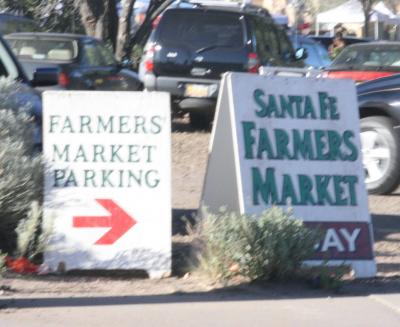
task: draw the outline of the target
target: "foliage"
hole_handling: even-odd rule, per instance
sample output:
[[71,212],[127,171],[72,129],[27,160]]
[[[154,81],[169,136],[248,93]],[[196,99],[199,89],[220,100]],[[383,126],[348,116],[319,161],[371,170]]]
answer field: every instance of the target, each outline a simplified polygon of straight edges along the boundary
[[42,209],[38,202],[35,201],[31,203],[31,207],[28,213],[26,218],[20,221],[16,230],[17,236],[17,250],[16,257],[24,257],[30,259],[34,259],[35,256],[40,253],[43,253],[50,237],[51,229],[44,226],[42,226]]
[[3,255],[1,251],[0,252],[0,279],[2,275],[6,270],[5,261],[6,256],[4,253]]
[[328,266],[326,263],[320,266],[313,267],[304,271],[305,275],[305,279],[309,281],[310,285],[315,288],[339,291],[343,284],[343,280],[344,276],[349,274],[350,269],[347,265],[332,266]]
[[319,233],[306,228],[301,220],[295,218],[289,213],[275,207],[266,211],[260,216],[239,215],[234,213],[222,212],[216,215],[207,214],[201,223],[197,232],[200,243],[199,252],[199,258],[200,268],[216,279],[229,279],[236,276],[246,277],[251,280],[264,279],[286,279],[299,272],[302,262],[312,254],[314,246],[319,239]]
[[83,29],[77,8],[74,4],[76,0],[16,0],[0,0],[0,8],[3,12],[7,12],[27,17],[35,20],[43,31],[82,33]]
[[[31,209],[31,203],[34,201],[41,203],[42,193],[42,164],[40,156],[35,153],[34,144],[32,139],[33,131],[32,119],[22,110],[1,109],[0,112],[0,248],[5,251],[11,253],[15,246],[15,233],[14,231],[21,219],[25,218]],[[0,80],[0,108],[11,108],[12,98],[12,94],[19,88],[8,81]]]

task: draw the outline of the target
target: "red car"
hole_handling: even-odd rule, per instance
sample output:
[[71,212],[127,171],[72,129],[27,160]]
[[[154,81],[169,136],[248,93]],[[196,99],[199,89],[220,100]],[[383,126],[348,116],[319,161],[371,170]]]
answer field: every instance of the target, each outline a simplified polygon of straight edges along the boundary
[[345,48],[325,71],[325,77],[334,78],[346,78],[354,80],[356,83],[360,83],[379,78],[389,76],[395,74],[400,73],[400,42],[368,42],[370,43],[354,44]]

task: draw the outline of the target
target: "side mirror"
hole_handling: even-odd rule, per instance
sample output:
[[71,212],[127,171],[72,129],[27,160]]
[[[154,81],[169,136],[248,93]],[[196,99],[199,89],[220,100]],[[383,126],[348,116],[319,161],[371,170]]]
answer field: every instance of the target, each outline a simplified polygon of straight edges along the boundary
[[33,87],[46,86],[54,86],[58,84],[59,74],[59,69],[55,68],[39,68],[34,72],[33,77],[33,81],[32,79],[31,83]]
[[124,59],[119,63],[121,64],[119,64],[121,68],[128,69],[132,69],[133,65],[133,64],[132,60],[128,59]]
[[295,59],[298,60],[302,60],[307,58],[308,56],[307,50],[305,48],[301,47],[301,48],[296,49],[295,54]]

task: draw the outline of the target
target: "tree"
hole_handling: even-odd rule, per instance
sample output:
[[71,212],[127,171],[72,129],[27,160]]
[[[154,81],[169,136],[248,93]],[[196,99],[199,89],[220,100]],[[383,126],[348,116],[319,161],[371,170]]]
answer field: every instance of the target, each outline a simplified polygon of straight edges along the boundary
[[0,8],[4,11],[19,15],[24,16],[28,18],[35,19],[37,16],[37,9],[38,5],[42,2],[39,0],[0,0]]
[[75,6],[79,8],[82,23],[85,29],[87,35],[95,37],[106,41],[110,41],[114,49],[116,48],[116,42],[117,28],[118,16],[116,8],[116,0],[75,0]]
[[136,1],[134,0],[122,0],[121,3],[122,8],[119,19],[117,39],[116,56],[117,59],[120,60],[126,56],[126,49],[127,43],[129,39],[129,35],[131,30],[131,19],[133,12],[134,5]]
[[376,0],[359,0],[362,6],[363,11],[364,15],[364,37],[368,37],[369,33],[369,26],[371,15],[371,11],[374,3],[378,1]]
[[43,31],[68,32],[78,33],[83,31],[78,11],[74,5],[74,0],[50,0],[46,1],[40,0],[0,0],[0,9],[1,11],[19,15],[35,20]]

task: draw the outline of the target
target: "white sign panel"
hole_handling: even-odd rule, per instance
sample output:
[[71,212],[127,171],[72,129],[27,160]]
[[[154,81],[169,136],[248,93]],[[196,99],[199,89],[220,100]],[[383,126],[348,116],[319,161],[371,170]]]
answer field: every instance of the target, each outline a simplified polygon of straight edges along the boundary
[[139,269],[148,271],[153,278],[171,272],[171,155],[170,104],[169,95],[165,93],[117,92],[45,92],[43,96],[43,112],[44,154],[46,163],[44,219],[53,224],[53,233],[49,247],[45,254],[45,264],[53,271],[62,267],[68,270],[77,269]]
[[326,233],[313,259],[317,261],[328,259],[333,264],[351,263],[359,277],[375,276],[376,268],[373,258],[371,229],[360,147],[358,108],[354,83],[348,80],[337,80],[255,75],[239,73],[233,73],[225,76],[220,93],[215,126],[212,137],[209,162],[203,194],[203,205],[213,212],[224,206],[233,211],[250,214],[259,214],[272,205],[293,208],[294,215],[304,220],[309,226],[322,228]]

